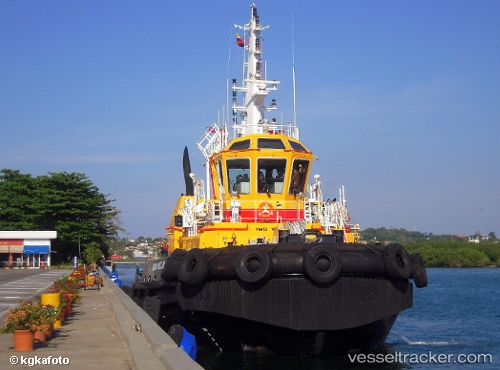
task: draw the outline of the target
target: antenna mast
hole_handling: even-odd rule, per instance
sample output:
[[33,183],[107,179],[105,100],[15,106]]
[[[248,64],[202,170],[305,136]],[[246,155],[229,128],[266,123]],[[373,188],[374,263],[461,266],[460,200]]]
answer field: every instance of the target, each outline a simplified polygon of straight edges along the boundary
[[292,9],[292,79],[293,99],[293,121],[294,127],[297,123],[296,114],[296,88],[295,71],[294,50],[294,14]]

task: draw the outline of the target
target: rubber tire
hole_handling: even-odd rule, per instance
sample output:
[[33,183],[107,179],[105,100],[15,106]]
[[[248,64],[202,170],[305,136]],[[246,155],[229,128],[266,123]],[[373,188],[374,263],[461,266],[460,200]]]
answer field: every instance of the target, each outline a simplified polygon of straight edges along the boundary
[[400,244],[391,244],[386,247],[384,254],[384,264],[387,272],[389,276],[396,278],[402,279],[406,279],[410,277],[412,269],[412,266],[409,254]]
[[200,249],[196,248],[189,251],[184,255],[180,265],[177,277],[183,283],[191,285],[195,285],[200,283],[207,277],[209,270],[209,265],[208,256]]
[[235,263],[235,270],[238,277],[243,281],[249,283],[255,283],[264,281],[268,279],[272,272],[272,260],[269,254],[260,249],[247,247],[237,256]]
[[[341,270],[341,261],[337,250],[332,246],[324,244],[320,244],[310,249],[304,256],[303,267],[305,273],[309,278],[318,283],[330,283],[338,276]],[[325,263],[325,259],[328,264],[325,270],[325,266],[321,266]]]
[[422,288],[428,286],[428,278],[426,268],[422,258],[419,253],[410,254],[410,258],[412,266],[411,275],[410,277],[412,278],[417,288]]

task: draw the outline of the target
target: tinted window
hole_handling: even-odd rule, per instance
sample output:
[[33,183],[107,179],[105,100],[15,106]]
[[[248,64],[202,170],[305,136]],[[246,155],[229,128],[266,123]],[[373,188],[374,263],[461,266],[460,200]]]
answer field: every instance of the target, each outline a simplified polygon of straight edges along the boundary
[[281,139],[280,139],[279,139],[260,138],[257,142],[257,147],[260,149],[285,149],[285,147]]
[[307,151],[305,147],[301,144],[297,142],[291,141],[289,141],[289,143],[293,150],[300,151]]
[[293,167],[291,175],[290,182],[289,193],[296,195],[301,192],[304,192],[304,188],[306,183],[306,179],[309,162],[306,160],[300,159],[296,159],[293,163]]
[[236,142],[231,145],[229,149],[230,150],[240,150],[249,149],[250,147],[250,140],[244,140],[242,141]]
[[257,191],[260,193],[279,194],[283,192],[284,184],[284,180],[286,168],[286,159],[271,158],[273,159],[258,159],[258,168]]
[[240,194],[250,194],[250,159],[242,159],[228,159],[226,163],[227,169],[227,175],[229,184],[229,193],[232,191],[236,191]]

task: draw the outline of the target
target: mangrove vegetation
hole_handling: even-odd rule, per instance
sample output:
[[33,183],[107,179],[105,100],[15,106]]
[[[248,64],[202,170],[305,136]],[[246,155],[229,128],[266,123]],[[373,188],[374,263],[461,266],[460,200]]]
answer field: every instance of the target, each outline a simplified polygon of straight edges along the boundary
[[422,233],[415,231],[408,231],[404,229],[392,229],[381,228],[377,229],[367,229],[361,232],[363,240],[367,242],[373,242],[385,244],[395,242],[400,243],[411,253],[420,253],[427,267],[500,267],[500,243],[494,232],[490,232],[487,236],[481,236],[479,232],[471,236],[461,235],[434,235],[431,233]]

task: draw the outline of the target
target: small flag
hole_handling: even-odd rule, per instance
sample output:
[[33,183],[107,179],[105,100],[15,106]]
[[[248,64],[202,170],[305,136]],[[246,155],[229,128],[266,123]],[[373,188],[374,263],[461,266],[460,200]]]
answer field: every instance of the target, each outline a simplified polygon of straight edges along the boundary
[[236,37],[237,45],[241,47],[244,47],[244,42],[239,33],[236,33]]

